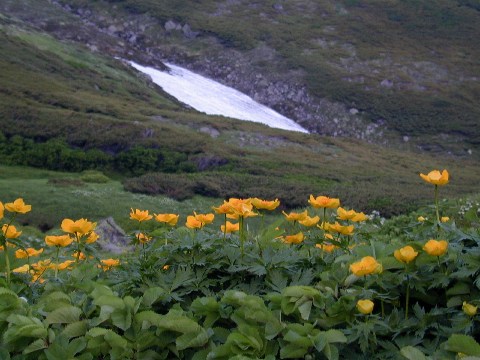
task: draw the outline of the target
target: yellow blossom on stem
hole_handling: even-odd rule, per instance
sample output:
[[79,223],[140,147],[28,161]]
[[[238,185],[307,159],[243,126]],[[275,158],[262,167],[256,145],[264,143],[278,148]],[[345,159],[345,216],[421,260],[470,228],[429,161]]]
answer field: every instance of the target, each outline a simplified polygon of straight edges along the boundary
[[30,266],[27,264],[24,265],[19,267],[12,270],[12,272],[17,273],[28,273],[30,270]]
[[365,315],[372,313],[374,307],[374,303],[370,300],[369,299],[365,299],[363,300],[358,300],[357,303],[356,307],[359,312]]
[[20,213],[24,214],[30,211],[31,211],[31,205],[27,205],[25,204],[23,199],[22,198],[18,198],[12,203],[6,203],[5,205],[5,209],[10,212]]
[[264,200],[257,198],[253,198],[252,197],[251,202],[254,207],[259,210],[269,210],[271,211],[275,209],[280,205],[280,200],[276,199],[272,201]]
[[155,214],[155,219],[156,221],[161,223],[165,223],[170,226],[175,226],[177,223],[179,219],[179,215],[175,214]]
[[101,265],[98,266],[100,267],[105,271],[109,270],[113,267],[121,265],[120,264],[120,260],[118,259],[113,259],[109,258],[111,259],[106,259],[100,260],[101,264]]
[[86,240],[85,241],[86,244],[90,244],[95,242],[99,239],[99,235],[96,232],[92,231],[88,236]]
[[152,239],[152,237],[147,235],[148,234],[143,233],[139,233],[135,235],[139,243],[144,244],[148,242]]
[[61,235],[57,236],[51,235],[45,237],[45,243],[49,246],[54,246],[65,247],[69,245],[73,242],[73,240],[70,235],[64,234],[66,235]]
[[140,221],[138,222],[147,221],[153,218],[153,216],[151,215],[149,215],[149,211],[147,210],[143,210],[135,209],[134,211],[132,207],[130,214],[130,219]]
[[440,219],[442,223],[448,222],[450,219],[449,217],[445,216],[444,217],[440,217],[442,218]]
[[328,243],[324,243],[322,244],[316,244],[315,246],[320,249],[328,253],[330,253],[334,251],[334,250],[338,248],[338,246]]
[[465,301],[464,301],[462,306],[462,310],[463,310],[465,314],[471,317],[475,316],[477,312],[478,308],[478,307],[468,303]]
[[215,217],[213,213],[203,214],[198,214],[195,212],[194,211],[194,216],[196,220],[200,221],[203,225],[207,225],[213,222]]
[[350,271],[355,275],[360,277],[361,276],[379,273],[381,273],[383,268],[381,264],[376,261],[376,259],[371,256],[365,256],[361,260],[350,265]]
[[340,205],[340,200],[337,198],[332,198],[325,196],[321,196],[315,197],[311,194],[308,202],[315,208],[338,208]]
[[9,239],[13,239],[18,238],[21,234],[22,233],[21,231],[17,231],[16,227],[14,225],[10,225],[4,224],[2,227],[3,235],[4,233],[5,238]]
[[293,244],[299,244],[304,241],[304,236],[303,232],[300,232],[294,235],[290,235],[283,237],[283,241],[284,243]]
[[423,222],[427,220],[425,217],[421,216],[420,216],[416,219],[418,220],[416,221]]
[[327,231],[338,233],[344,235],[353,235],[354,227],[353,225],[345,226],[342,225],[337,222],[334,223],[336,224],[327,224],[323,225],[326,227],[324,229]]
[[74,234],[78,237],[84,236],[94,230],[96,226],[96,223],[91,222],[86,219],[82,218],[78,220],[74,221],[67,218],[62,221],[61,226],[62,230],[68,233]]
[[187,227],[191,229],[201,229],[205,224],[195,218],[195,216],[187,216],[186,225],[185,223],[186,227]]
[[51,265],[51,267],[52,269],[61,270],[69,269],[73,268],[70,266],[76,262],[73,260],[67,260],[61,263]]
[[315,226],[320,220],[320,217],[318,216],[312,217],[308,216],[304,219],[299,221],[299,225],[300,224],[307,227]]
[[308,214],[307,210],[303,211],[305,212],[300,213],[290,212],[288,215],[286,212],[282,211],[283,215],[285,216],[287,221],[301,221],[307,218]]
[[410,246],[408,245],[400,249],[394,251],[394,257],[399,261],[407,264],[411,262],[418,256],[418,252],[417,252]]
[[4,206],[2,202],[0,202],[0,218],[1,220],[4,216]]
[[225,225],[221,225],[221,231],[224,233],[229,233],[238,232],[240,229],[240,224],[238,223],[232,223],[228,221],[227,220]]
[[44,250],[43,248],[37,250],[33,248],[26,248],[25,250],[21,249],[17,250],[15,253],[16,258],[21,259],[29,257],[35,257],[40,255]]
[[352,209],[353,210],[347,210],[341,207],[338,207],[337,210],[337,218],[341,220],[350,220],[356,216],[356,211]]
[[355,216],[351,219],[351,221],[356,222],[362,222],[368,220],[368,216],[362,212],[358,213],[358,211]]
[[420,177],[427,182],[431,184],[440,186],[448,184],[449,180],[449,174],[447,170],[443,170],[441,173],[439,170],[431,170],[427,175],[420,173]]
[[440,256],[446,253],[448,246],[448,242],[444,240],[439,240],[439,241],[432,239],[425,244],[423,248],[427,254],[434,256]]

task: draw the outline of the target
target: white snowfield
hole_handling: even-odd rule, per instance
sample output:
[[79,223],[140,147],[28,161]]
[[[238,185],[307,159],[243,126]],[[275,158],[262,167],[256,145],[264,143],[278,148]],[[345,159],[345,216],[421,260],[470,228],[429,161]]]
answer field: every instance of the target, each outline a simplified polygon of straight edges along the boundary
[[290,119],[263,105],[258,103],[248,96],[234,89],[175,65],[166,63],[165,65],[169,68],[168,72],[160,71],[150,67],[146,67],[130,61],[130,64],[139,71],[150,76],[153,82],[161,87],[165,91],[181,102],[186,104],[199,111],[211,115],[220,115],[241,120],[247,120],[262,123],[275,128],[307,133],[308,131]]

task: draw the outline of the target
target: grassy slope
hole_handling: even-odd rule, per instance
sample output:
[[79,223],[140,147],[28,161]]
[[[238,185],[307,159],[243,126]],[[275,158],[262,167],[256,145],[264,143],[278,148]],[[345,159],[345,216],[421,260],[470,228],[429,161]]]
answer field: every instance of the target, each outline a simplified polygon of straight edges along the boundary
[[[331,99],[359,109],[371,121],[384,120],[389,128],[402,135],[410,135],[415,143],[426,149],[450,149],[462,153],[466,148],[479,146],[480,131],[476,124],[480,116],[480,107],[476,100],[480,95],[480,85],[476,74],[480,73],[479,50],[476,41],[480,36],[480,14],[478,2],[467,0],[443,0],[435,2],[416,0],[386,2],[375,0],[312,1],[278,2],[271,1],[255,2],[238,1],[225,4],[207,0],[174,2],[170,1],[130,0],[95,2],[88,0],[72,0],[65,3],[115,11],[111,3],[132,13],[147,13],[157,18],[162,24],[171,19],[189,24],[204,35],[215,35],[225,47],[247,52],[263,43],[274,49],[278,53],[276,63],[264,62],[252,63],[252,67],[260,72],[300,69],[305,72],[304,80],[313,94]],[[172,36],[163,40],[178,46],[195,57],[199,53],[215,56],[215,50],[208,41],[202,42],[202,36],[193,43]],[[390,89],[380,85],[383,80],[391,80],[394,85]],[[277,11],[274,6],[280,4],[283,8]],[[439,139],[438,133],[449,134]]]
[[[277,197],[296,197],[290,204],[304,204],[309,194],[326,194],[340,197],[348,205],[364,210],[376,209],[393,214],[408,210],[429,199],[417,174],[435,168],[447,168],[452,172],[453,184],[446,189],[445,195],[458,195],[477,191],[478,167],[472,162],[450,158],[434,158],[405,151],[401,152],[345,139],[340,140],[270,129],[259,124],[203,115],[183,108],[130,69],[118,62],[89,52],[73,45],[59,42],[45,35],[20,29],[3,18],[0,33],[0,124],[5,135],[18,134],[41,141],[56,136],[65,136],[71,145],[85,149],[95,147],[108,151],[116,151],[137,144],[162,147],[185,152],[192,158],[215,156],[228,160],[227,165],[208,171],[187,175],[201,184],[222,188],[224,194],[242,196]],[[29,196],[27,190],[46,185],[44,180],[23,184],[23,190],[16,189],[22,182],[6,180],[1,197]],[[55,189],[63,199],[45,204],[39,202],[38,207],[50,206],[65,214],[71,190]],[[214,128],[221,133],[216,139],[197,130],[202,127]],[[81,217],[99,205],[90,206],[88,202],[77,208],[82,209]],[[43,192],[37,199],[49,199],[51,189]],[[137,202],[124,207],[141,206]],[[122,173],[113,175],[122,179]]]

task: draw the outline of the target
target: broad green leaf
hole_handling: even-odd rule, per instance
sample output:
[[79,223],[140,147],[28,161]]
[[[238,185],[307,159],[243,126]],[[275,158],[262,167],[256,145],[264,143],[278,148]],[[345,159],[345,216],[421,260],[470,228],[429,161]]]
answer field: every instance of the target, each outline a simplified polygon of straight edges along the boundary
[[198,332],[194,332],[186,333],[180,336],[176,339],[176,343],[178,351],[193,347],[197,347],[205,345],[209,341],[209,336],[207,332],[203,329]]
[[46,324],[60,324],[64,323],[68,324],[73,323],[78,321],[82,313],[82,310],[74,306],[66,306],[55,310],[47,315],[45,320]]
[[152,305],[160,299],[166,294],[166,292],[163,288],[159,287],[151,287],[146,290],[143,295],[143,299],[142,301],[143,303],[146,307],[150,307]]
[[347,342],[347,338],[346,337],[341,331],[333,329],[331,329],[323,333],[327,336],[326,337],[327,342],[330,343],[345,343]]
[[[38,339],[34,341],[25,348],[22,353],[24,354],[28,354],[37,351],[42,350],[48,347],[48,345],[44,339]],[[0,357],[1,358],[3,359],[3,357]]]
[[125,305],[124,301],[120,298],[116,296],[112,295],[102,295],[94,299],[94,304],[98,306],[107,306],[116,309],[124,309]]
[[470,336],[458,334],[455,334],[450,336],[445,345],[445,349],[449,351],[464,353],[464,354],[472,356],[480,356],[480,345]]
[[281,348],[280,351],[280,358],[283,359],[288,359],[303,358],[306,353],[307,353],[308,349],[309,348],[303,348],[293,344],[287,344],[287,345]]
[[309,318],[312,306],[312,301],[306,301],[308,302],[304,302],[302,305],[298,306],[298,309],[300,313],[303,320],[308,320]]
[[448,295],[446,296],[461,295],[470,294],[471,290],[469,285],[465,283],[457,283],[452,287],[448,289],[446,293]]
[[426,358],[422,351],[412,346],[406,346],[400,349],[400,354],[409,360],[426,360]]
[[86,319],[81,321],[79,321],[68,324],[61,333],[61,335],[67,338],[72,338],[84,335],[87,331],[88,327]]

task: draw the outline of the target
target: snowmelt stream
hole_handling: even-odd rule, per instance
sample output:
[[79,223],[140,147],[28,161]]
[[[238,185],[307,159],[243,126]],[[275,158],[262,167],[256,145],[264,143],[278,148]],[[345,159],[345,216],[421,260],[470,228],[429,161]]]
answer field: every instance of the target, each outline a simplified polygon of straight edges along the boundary
[[137,69],[137,70],[150,76],[153,82],[163,88],[163,90],[182,102],[201,112],[211,115],[220,115],[241,120],[245,120],[262,123],[274,128],[278,128],[288,130],[308,133],[308,131],[290,119],[263,105],[258,103],[248,96],[236,90],[183,68],[169,63],[164,63],[170,71],[160,71],[153,68],[140,65],[134,62],[130,61],[130,65]]

